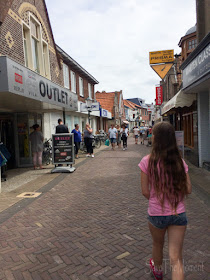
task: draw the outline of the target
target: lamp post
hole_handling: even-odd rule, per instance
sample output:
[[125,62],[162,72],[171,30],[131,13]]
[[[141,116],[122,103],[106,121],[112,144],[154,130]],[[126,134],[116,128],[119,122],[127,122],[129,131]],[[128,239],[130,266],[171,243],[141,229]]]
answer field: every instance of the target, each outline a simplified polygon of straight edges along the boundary
[[85,101],[86,101],[86,105],[88,110],[88,121],[90,125],[90,113],[92,110],[91,111],[92,104],[92,100],[89,96]]

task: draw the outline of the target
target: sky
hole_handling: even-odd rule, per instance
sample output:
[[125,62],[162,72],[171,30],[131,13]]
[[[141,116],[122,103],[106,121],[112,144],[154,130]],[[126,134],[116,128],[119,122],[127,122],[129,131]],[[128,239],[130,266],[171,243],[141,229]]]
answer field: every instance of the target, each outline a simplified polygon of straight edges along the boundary
[[174,54],[180,53],[181,49],[177,46],[181,37],[184,36],[188,29],[195,25],[196,21],[196,5],[195,0],[75,0],[46,0],[47,7],[55,42],[67,53],[100,82],[95,88],[95,91],[117,91],[122,90],[124,99],[138,97],[145,99],[146,103],[154,102],[155,96],[155,85],[159,84],[160,78],[149,65],[149,52],[163,50],[174,49]]

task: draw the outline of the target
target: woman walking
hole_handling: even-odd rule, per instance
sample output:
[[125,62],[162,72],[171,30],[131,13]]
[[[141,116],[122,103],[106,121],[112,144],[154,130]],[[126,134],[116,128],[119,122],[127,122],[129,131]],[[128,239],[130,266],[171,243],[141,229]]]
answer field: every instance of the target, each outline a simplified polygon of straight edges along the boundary
[[141,171],[141,184],[142,194],[149,200],[148,215],[148,219],[149,229],[153,240],[152,257],[150,260],[150,265],[151,271],[155,279],[163,280],[163,275],[162,268],[163,254],[164,238],[167,230],[168,236],[168,241],[169,253],[172,275],[172,280],[184,280],[184,274],[182,252],[184,237],[187,225],[187,219],[185,211],[185,205],[184,200],[187,194],[191,194],[191,185],[187,165],[180,155],[177,145],[173,126],[167,122],[162,122],[155,125],[153,129],[152,144],[152,149],[151,153],[143,158],[139,164]]
[[42,164],[42,160],[43,146],[43,142],[44,138],[43,135],[40,130],[40,126],[38,124],[34,124],[33,127],[34,131],[30,134],[29,139],[31,142],[31,148],[33,156],[33,165],[35,170],[39,165],[40,169],[43,169]]
[[79,129],[79,125],[77,124],[75,124],[75,129],[72,130],[72,133],[74,133],[74,137],[75,151],[75,157],[76,159],[80,158],[78,156],[78,152],[80,148],[81,137],[81,133]]
[[117,144],[118,148],[121,148],[121,135],[120,130],[121,130],[119,125],[116,126],[117,132]]
[[123,123],[121,130],[120,129],[121,134],[121,138],[123,142],[123,150],[127,150],[127,140],[129,133],[128,128],[126,128],[126,127]]
[[87,155],[85,156],[90,157],[91,155],[93,159],[94,157],[94,156],[92,144],[93,134],[92,136],[93,130],[90,126],[89,123],[87,123],[84,131],[84,142],[86,146],[87,150]]

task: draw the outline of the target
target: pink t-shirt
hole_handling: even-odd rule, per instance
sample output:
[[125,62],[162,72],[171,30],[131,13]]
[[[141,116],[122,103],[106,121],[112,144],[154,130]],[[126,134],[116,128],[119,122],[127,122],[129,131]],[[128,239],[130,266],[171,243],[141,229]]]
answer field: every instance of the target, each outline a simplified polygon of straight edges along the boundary
[[[151,216],[166,216],[178,214],[185,212],[185,206],[184,201],[182,201],[178,204],[177,209],[175,214],[175,212],[172,208],[168,200],[166,199],[165,199],[163,207],[163,209],[155,193],[154,187],[151,184],[150,189],[150,194],[148,210],[148,214]],[[143,157],[139,164],[138,165],[143,172],[148,175],[149,174],[148,169],[149,159],[150,155],[146,155],[148,156]],[[186,174],[188,171],[188,166],[183,159],[183,162]]]

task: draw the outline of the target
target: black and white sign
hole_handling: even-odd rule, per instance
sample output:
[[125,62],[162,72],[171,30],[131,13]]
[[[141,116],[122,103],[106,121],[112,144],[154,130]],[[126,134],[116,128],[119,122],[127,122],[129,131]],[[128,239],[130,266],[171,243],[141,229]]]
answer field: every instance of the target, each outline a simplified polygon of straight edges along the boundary
[[51,104],[56,105],[60,107],[64,107],[72,111],[78,111],[78,99],[77,94],[72,92],[68,89],[64,88],[57,84],[52,82],[46,78],[15,62],[8,57],[2,56],[0,59],[0,92],[9,92],[40,101]]
[[80,111],[83,112],[87,112],[88,110],[89,109],[91,111],[99,111],[99,107],[100,107],[98,102],[94,102],[93,104],[92,102],[91,108],[89,108],[87,107],[86,103],[81,103],[80,107]]
[[187,87],[198,80],[205,75],[210,72],[210,44],[209,44],[191,61],[193,62],[189,63],[183,71],[183,88],[185,88]]
[[62,134],[53,134],[52,137],[53,158],[53,164],[73,164],[74,162],[74,134],[64,133]]

